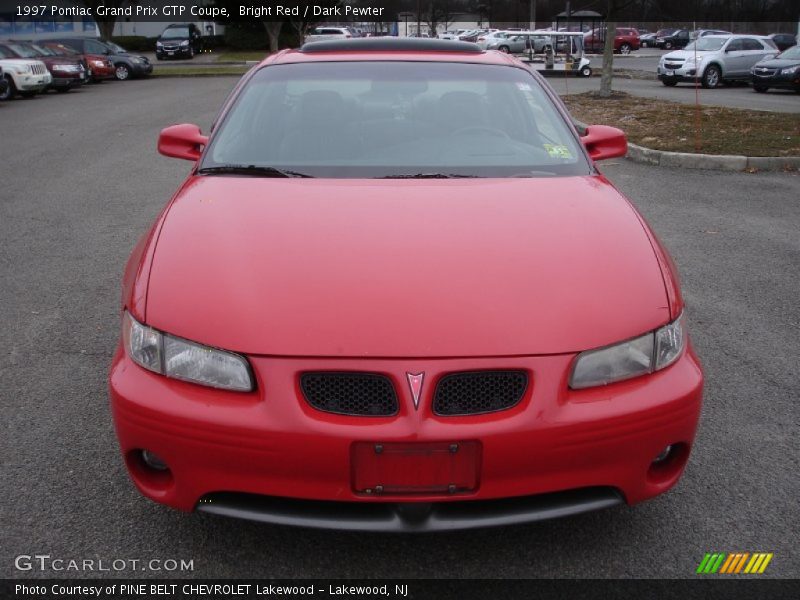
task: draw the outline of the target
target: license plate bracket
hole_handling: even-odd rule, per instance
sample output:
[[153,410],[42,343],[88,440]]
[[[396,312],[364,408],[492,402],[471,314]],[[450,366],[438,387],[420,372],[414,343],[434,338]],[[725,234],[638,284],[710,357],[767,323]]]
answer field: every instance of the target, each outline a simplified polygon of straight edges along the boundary
[[474,491],[478,488],[481,458],[481,445],[477,440],[448,442],[355,442],[351,450],[352,483],[355,493],[370,495],[456,494]]

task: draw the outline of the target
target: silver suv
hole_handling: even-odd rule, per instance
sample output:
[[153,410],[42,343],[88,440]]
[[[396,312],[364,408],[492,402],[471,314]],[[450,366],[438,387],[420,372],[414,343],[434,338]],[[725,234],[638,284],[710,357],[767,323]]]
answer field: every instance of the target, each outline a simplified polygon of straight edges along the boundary
[[779,52],[773,41],[769,37],[752,35],[708,35],[700,38],[686,46],[683,50],[675,51],[661,57],[657,70],[658,77],[665,86],[673,86],[680,82],[694,82],[698,79],[704,88],[715,88],[725,81],[740,80],[749,81],[752,66],[764,58],[775,56]]

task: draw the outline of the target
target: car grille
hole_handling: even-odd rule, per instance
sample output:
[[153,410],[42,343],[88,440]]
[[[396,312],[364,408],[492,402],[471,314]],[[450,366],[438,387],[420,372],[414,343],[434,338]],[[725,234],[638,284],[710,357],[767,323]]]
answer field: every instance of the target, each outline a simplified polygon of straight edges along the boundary
[[169,51],[175,51],[179,49],[180,45],[176,43],[170,44],[164,43],[163,45],[163,49]]
[[38,75],[47,73],[47,71],[46,67],[42,64],[35,64],[31,66],[32,70],[32,73]]
[[314,408],[321,411],[345,415],[362,416],[390,416],[398,413],[398,401],[394,387],[388,377],[372,373],[315,372],[302,374],[300,379],[301,389],[306,401]]
[[664,63],[664,67],[671,70],[680,69],[683,65],[683,61],[679,61],[681,62],[666,62]]
[[777,69],[764,67],[755,67],[753,71],[757,76],[766,77],[770,77],[776,74]]
[[511,408],[520,402],[527,388],[529,375],[523,371],[477,371],[471,372],[454,373],[444,376],[438,383],[434,394],[433,409],[434,413],[441,416],[471,415],[501,411]]

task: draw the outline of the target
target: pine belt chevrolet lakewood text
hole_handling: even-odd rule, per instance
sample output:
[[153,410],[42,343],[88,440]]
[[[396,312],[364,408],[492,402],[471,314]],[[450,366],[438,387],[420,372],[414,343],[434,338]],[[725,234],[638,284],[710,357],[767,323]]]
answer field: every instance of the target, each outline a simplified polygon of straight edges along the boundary
[[595,168],[594,161],[626,154],[625,134],[610,127],[590,126],[580,137],[561,102],[544,80],[515,58],[460,41],[375,39],[321,41],[271,56],[244,77],[225,103],[208,138],[194,125],[174,125],[160,133],[159,152],[194,162],[191,173],[132,253],[124,274],[120,340],[110,373],[111,406],[121,449],[132,480],[145,496],[170,506],[268,522],[343,529],[428,531],[520,523],[646,500],[675,486],[687,463],[700,414],[703,376],[688,337],[676,269],[667,253],[635,208]]

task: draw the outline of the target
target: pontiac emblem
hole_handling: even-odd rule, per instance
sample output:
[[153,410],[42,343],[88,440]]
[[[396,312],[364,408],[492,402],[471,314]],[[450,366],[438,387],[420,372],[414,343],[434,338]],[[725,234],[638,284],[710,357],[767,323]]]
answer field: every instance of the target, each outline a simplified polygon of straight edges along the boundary
[[424,377],[424,372],[416,374],[406,372],[407,377],[415,408],[418,409],[420,396]]

